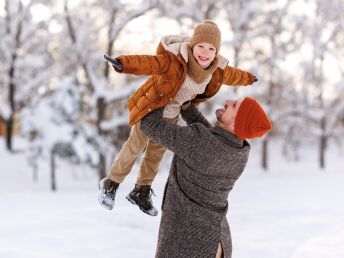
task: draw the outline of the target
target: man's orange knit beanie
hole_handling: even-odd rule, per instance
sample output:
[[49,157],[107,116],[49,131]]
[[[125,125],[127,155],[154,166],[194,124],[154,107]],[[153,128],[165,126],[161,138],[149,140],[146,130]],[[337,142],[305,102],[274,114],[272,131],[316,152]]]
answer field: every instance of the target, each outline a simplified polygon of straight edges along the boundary
[[190,47],[192,48],[197,44],[203,42],[209,43],[215,46],[217,52],[218,54],[220,49],[221,43],[221,32],[216,23],[210,20],[204,20],[204,21],[197,25],[196,26],[194,30],[193,35],[190,41]]
[[235,124],[234,128],[235,134],[238,138],[242,139],[250,139],[262,136],[267,132],[272,129],[272,126],[269,119],[263,109],[255,99],[249,97],[245,97],[240,106],[235,119]]

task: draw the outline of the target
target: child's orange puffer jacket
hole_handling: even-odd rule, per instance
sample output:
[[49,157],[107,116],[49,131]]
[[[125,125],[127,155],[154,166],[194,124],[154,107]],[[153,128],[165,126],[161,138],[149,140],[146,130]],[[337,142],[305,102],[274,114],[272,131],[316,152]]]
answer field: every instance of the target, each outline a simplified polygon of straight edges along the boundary
[[[136,123],[143,117],[150,112],[164,106],[173,100],[184,81],[187,73],[187,51],[186,47],[188,42],[187,38],[179,36],[167,36],[159,43],[156,55],[122,55],[117,57],[123,66],[123,70],[119,72],[137,75],[151,75],[132,96],[128,99],[128,107],[130,114],[130,126]],[[232,67],[228,66],[228,60],[219,55],[219,63],[218,67],[212,75],[212,78],[206,88],[204,93],[196,96],[194,102],[198,104],[208,99],[216,94],[219,90],[222,84],[235,86],[240,85],[248,85],[254,83],[254,77],[251,73]]]

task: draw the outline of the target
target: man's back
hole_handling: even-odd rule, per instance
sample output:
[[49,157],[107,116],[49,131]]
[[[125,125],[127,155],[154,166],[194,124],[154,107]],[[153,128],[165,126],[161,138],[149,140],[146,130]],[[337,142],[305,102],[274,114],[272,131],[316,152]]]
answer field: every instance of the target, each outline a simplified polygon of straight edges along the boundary
[[185,127],[167,124],[162,119],[162,113],[159,109],[142,120],[141,129],[150,137],[173,151],[175,155],[173,159],[169,176],[164,195],[157,253],[157,257],[215,257],[218,242],[222,242],[225,257],[230,257],[231,249],[230,233],[226,217],[228,195],[235,182],[241,174],[247,162],[250,147],[247,141],[243,141],[227,131],[218,127],[212,127],[196,109],[192,107],[182,114],[184,119],[191,124]]

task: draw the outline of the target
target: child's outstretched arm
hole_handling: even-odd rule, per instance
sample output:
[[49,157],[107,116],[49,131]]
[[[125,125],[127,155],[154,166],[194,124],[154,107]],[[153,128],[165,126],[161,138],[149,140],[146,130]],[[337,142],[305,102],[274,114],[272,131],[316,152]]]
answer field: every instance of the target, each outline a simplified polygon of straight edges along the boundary
[[257,80],[256,76],[249,72],[241,70],[242,69],[231,67],[232,66],[227,66],[224,71],[224,75],[223,84],[231,85],[235,86],[244,85],[244,86],[252,84],[257,81]]
[[122,66],[122,69],[119,69],[118,66],[114,65],[113,66],[116,71],[120,73],[124,73],[138,75],[157,75],[162,74],[167,72],[170,66],[171,62],[170,56],[167,54],[162,54],[158,55],[121,55],[114,59]]

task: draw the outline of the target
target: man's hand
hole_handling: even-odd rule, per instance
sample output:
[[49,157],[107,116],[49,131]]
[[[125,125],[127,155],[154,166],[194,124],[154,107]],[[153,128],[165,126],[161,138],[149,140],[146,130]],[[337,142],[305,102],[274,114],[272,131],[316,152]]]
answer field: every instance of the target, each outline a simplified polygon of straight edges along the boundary
[[184,102],[181,106],[181,110],[183,110],[183,111],[188,109],[190,107],[191,103],[191,101],[186,101],[188,102]]

